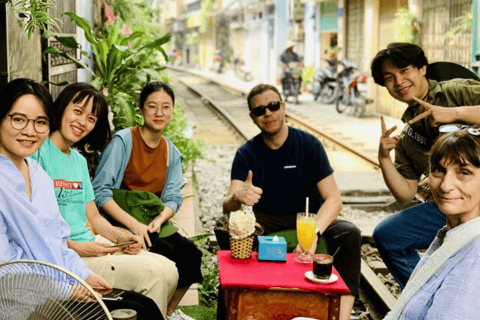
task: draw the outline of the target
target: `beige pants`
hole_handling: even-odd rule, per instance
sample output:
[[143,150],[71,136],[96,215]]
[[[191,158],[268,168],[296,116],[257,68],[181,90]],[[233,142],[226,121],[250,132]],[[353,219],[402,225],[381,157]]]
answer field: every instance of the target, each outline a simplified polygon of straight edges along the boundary
[[[128,255],[120,251],[112,255],[108,255],[100,257],[94,257],[82,258],[87,267],[95,273],[101,276],[111,285],[116,288],[138,292],[154,300],[165,318],[166,316],[167,305],[176,289],[178,281],[178,272],[174,262],[161,255],[142,250],[136,255]],[[96,242],[107,243],[112,243],[101,236],[97,235]]]

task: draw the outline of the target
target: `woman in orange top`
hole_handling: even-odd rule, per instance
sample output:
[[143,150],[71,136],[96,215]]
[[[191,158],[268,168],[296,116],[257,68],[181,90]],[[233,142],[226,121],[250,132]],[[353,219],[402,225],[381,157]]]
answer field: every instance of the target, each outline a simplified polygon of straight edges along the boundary
[[[179,273],[179,280],[177,289],[167,308],[167,314],[171,315],[191,284],[202,281],[203,277],[200,270],[202,253],[191,241],[176,232],[166,238],[158,238],[157,234],[162,226],[172,217],[182,203],[181,188],[183,181],[181,165],[182,157],[179,151],[168,138],[163,135],[163,131],[171,121],[174,109],[174,94],[172,89],[166,84],[162,82],[151,82],[141,91],[139,108],[144,118],[144,124],[136,127],[124,129],[116,133],[112,141],[103,152],[93,183],[97,206],[119,223],[143,238],[150,251],[161,254],[175,262]],[[163,203],[164,209],[147,225],[138,221],[131,215],[120,207],[113,197],[113,189],[134,190],[148,191],[158,196]]]

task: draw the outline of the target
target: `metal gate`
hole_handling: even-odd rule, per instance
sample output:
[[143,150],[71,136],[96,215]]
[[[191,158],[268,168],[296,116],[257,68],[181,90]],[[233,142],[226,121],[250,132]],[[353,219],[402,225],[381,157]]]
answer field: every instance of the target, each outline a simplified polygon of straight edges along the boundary
[[[68,60],[60,56],[47,55],[42,67],[43,71],[43,80],[50,82],[57,83],[65,81],[72,83],[77,81],[77,66]],[[60,20],[59,27],[60,28],[59,35],[64,36],[73,36],[76,40],[76,26],[73,24],[68,16],[64,15],[65,12],[75,12],[75,0],[63,0],[61,1],[56,1],[56,6],[50,10],[51,15]],[[50,46],[54,46],[59,48],[64,51],[68,52],[70,55],[78,58],[76,50],[62,48],[63,46],[53,38],[44,40],[42,44],[43,50]],[[62,90],[64,86],[53,85],[49,82],[48,87],[53,98],[55,99]]]
[[354,62],[363,70],[362,61],[363,57],[364,41],[364,0],[351,0],[347,2],[346,13],[347,24],[346,29],[346,58]]
[[460,25],[458,18],[472,11],[472,0],[423,0],[422,7],[422,19],[423,23],[422,38],[422,46],[430,62],[441,61],[447,61],[457,63],[470,69],[471,57],[472,35],[471,28],[462,29],[451,39],[446,39],[446,32],[450,29]]

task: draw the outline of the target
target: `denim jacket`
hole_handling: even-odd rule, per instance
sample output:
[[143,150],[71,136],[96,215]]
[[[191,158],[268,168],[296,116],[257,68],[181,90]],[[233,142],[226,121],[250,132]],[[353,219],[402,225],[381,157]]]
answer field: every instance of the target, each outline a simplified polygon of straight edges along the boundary
[[[95,177],[92,184],[95,195],[95,202],[99,208],[110,199],[113,199],[113,189],[120,188],[126,168],[128,164],[132,150],[132,137],[130,128],[126,128],[118,132],[114,135],[113,139],[105,149],[102,154],[99,165],[95,173]],[[167,178],[162,192],[161,199],[164,205],[172,208],[175,213],[182,203],[181,188],[183,182],[183,178],[181,164],[183,158],[180,152],[169,139],[165,137],[168,143],[168,149]]]

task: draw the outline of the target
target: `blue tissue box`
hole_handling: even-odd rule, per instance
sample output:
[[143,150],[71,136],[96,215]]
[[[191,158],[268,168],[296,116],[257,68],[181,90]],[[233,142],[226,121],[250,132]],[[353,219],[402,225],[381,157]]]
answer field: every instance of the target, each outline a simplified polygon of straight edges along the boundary
[[277,237],[277,241],[273,241],[275,237],[271,236],[258,236],[259,247],[258,260],[271,261],[282,261],[286,262],[287,256],[287,245],[286,241],[284,237]]

